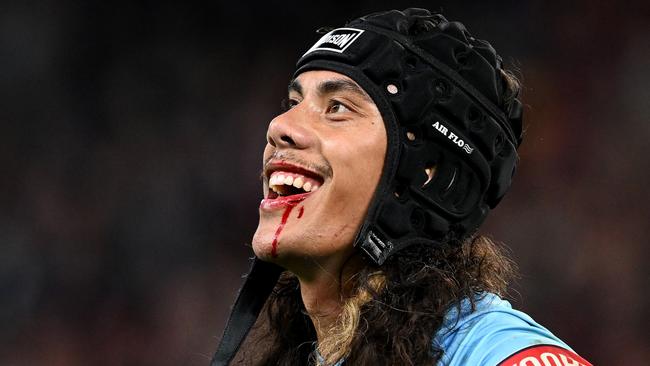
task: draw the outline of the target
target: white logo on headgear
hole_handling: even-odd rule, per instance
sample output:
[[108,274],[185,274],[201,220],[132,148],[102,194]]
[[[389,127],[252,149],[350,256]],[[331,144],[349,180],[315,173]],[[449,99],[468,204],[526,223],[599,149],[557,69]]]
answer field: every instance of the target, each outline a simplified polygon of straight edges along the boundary
[[303,56],[311,52],[318,50],[323,50],[332,51],[340,53],[344,52],[353,42],[357,40],[364,30],[352,28],[338,28],[329,32],[319,39]]
[[458,146],[464,150],[467,154],[471,154],[475,149],[466,143],[455,134],[448,129],[448,128],[438,121],[431,125],[439,132],[443,135],[447,137],[451,140]]

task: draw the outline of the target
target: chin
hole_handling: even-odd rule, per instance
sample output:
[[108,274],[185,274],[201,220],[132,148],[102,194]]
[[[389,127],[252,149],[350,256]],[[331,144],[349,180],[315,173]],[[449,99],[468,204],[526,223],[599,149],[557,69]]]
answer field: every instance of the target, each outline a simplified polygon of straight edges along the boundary
[[253,237],[252,241],[252,245],[254,253],[260,259],[268,261],[268,260],[272,259],[272,234],[265,233],[258,228]]
[[252,240],[253,251],[257,257],[265,261],[274,262],[278,262],[280,258],[286,256],[284,250],[281,240],[278,239],[274,246],[275,234],[276,228],[269,225],[268,229],[260,226],[255,233]]

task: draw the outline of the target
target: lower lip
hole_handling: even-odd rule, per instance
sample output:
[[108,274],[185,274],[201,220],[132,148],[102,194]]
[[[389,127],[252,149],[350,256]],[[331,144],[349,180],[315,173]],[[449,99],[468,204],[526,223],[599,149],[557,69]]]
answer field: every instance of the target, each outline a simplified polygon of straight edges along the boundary
[[289,206],[294,206],[307,198],[307,197],[314,192],[306,193],[288,196],[271,199],[266,198],[261,201],[260,205],[260,209],[268,211],[276,210],[285,208]]

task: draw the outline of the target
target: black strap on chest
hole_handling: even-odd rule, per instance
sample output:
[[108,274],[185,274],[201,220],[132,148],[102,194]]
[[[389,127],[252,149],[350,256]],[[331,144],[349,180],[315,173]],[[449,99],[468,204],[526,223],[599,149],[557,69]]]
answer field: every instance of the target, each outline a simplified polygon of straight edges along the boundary
[[212,359],[210,366],[228,366],[236,354],[240,346],[257,319],[259,314],[271,292],[272,292],[280,275],[284,269],[274,264],[262,261],[256,258],[253,261],[251,268],[232,308],[232,310],[219,345]]

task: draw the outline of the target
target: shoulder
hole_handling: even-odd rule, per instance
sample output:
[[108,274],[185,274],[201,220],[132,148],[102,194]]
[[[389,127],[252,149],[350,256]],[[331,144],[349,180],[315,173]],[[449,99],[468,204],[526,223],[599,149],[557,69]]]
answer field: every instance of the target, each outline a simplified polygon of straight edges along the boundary
[[528,315],[511,307],[510,303],[491,293],[485,293],[476,298],[474,310],[469,300],[464,300],[460,305],[449,310],[441,328],[434,337],[434,347],[442,349],[444,353],[438,366],[474,365],[480,366],[517,365],[562,365],[589,366],[590,364],[579,356],[565,343],[554,335],[547,329],[537,323]]

